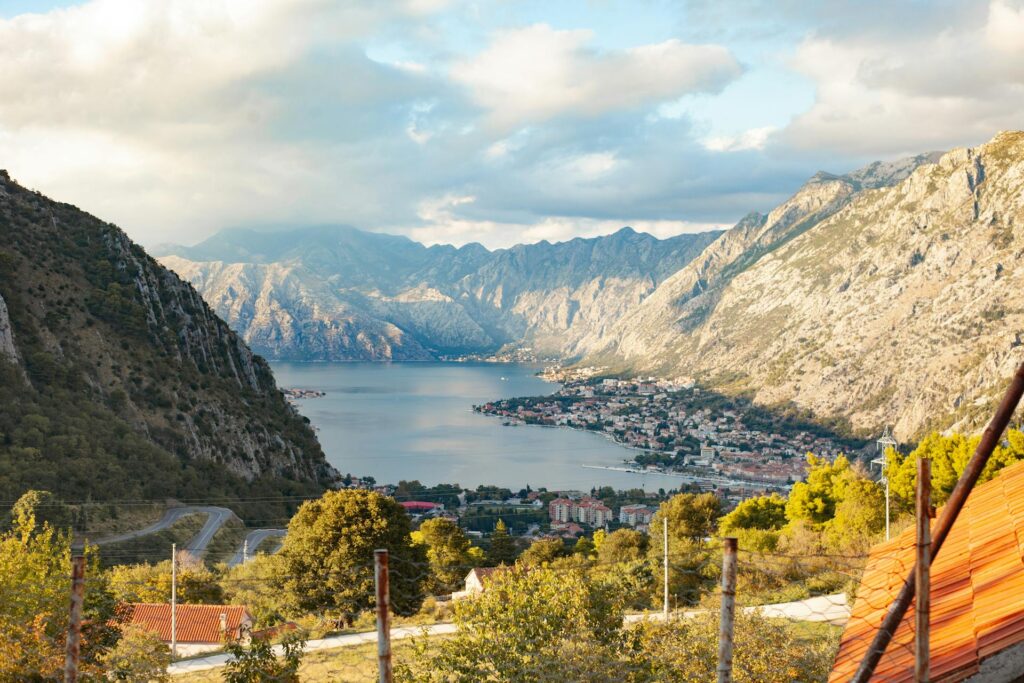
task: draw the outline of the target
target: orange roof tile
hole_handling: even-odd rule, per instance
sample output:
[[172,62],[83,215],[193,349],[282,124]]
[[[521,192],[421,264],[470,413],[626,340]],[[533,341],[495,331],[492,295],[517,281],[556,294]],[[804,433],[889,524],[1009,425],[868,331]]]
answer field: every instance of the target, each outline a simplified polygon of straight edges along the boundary
[[[1002,470],[993,480],[974,488],[931,568],[931,608],[930,663],[932,678],[936,683],[957,683],[978,672],[980,661],[1004,648],[1024,642],[1024,462]],[[888,609],[915,562],[915,530],[913,526],[895,538],[872,548],[829,680],[833,683],[849,681],[862,661]],[[914,607],[910,606],[871,680],[892,683],[914,680]]]
[[[221,623],[221,614],[225,615],[226,630],[229,637],[238,638],[243,627],[251,626],[252,618],[246,607],[235,605],[213,605],[179,604],[176,610],[177,643],[218,643],[222,642]],[[122,603],[117,610],[117,620],[121,623],[138,625],[158,635],[163,641],[171,642],[171,604],[135,603]]]

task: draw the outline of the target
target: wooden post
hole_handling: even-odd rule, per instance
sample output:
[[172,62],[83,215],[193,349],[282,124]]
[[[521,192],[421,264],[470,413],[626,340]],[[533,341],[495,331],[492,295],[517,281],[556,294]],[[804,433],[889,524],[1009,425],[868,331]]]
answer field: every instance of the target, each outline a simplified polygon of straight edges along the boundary
[[69,626],[66,640],[65,683],[77,683],[80,657],[81,627],[81,621],[84,599],[85,558],[81,548],[76,548],[72,557],[72,575]]
[[379,683],[393,683],[392,670],[390,632],[390,605],[389,582],[389,555],[387,549],[374,550],[375,567],[377,636],[379,671]]
[[916,592],[915,619],[915,683],[928,683],[930,676],[929,656],[930,600],[930,574],[931,518],[933,514],[931,503],[931,461],[927,458],[919,458],[917,464],[916,529],[917,540],[916,545],[915,584]]
[[176,544],[172,543],[172,575],[171,598],[171,656],[173,661],[177,656],[177,638],[176,621],[177,593],[176,589],[177,577],[177,563]]
[[738,546],[736,538],[728,537],[723,539],[723,555],[721,597],[721,607],[718,654],[717,679],[718,683],[732,683],[735,603],[736,587],[737,553]]

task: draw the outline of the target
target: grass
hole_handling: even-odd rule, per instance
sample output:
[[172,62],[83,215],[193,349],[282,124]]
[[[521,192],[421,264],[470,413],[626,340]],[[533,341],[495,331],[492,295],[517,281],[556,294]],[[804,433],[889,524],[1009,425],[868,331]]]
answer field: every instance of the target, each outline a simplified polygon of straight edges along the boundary
[[[344,683],[360,683],[376,680],[378,673],[376,643],[311,652],[304,654],[299,671],[300,680],[309,682],[328,681]],[[176,683],[219,683],[222,679],[222,666],[214,669],[195,673],[176,675],[171,679]],[[412,645],[410,639],[393,642],[393,663],[398,663],[411,651]]]
[[[218,530],[211,540],[207,548],[205,558],[208,563],[228,562],[241,547],[246,536],[249,531],[239,519],[232,517]],[[260,550],[265,551],[273,547],[268,541],[266,546],[261,546]]]
[[170,559],[172,542],[182,547],[200,531],[208,515],[201,513],[196,513],[180,518],[167,528],[157,533],[118,543],[101,547],[99,552],[101,561],[104,566],[137,562],[157,562]]

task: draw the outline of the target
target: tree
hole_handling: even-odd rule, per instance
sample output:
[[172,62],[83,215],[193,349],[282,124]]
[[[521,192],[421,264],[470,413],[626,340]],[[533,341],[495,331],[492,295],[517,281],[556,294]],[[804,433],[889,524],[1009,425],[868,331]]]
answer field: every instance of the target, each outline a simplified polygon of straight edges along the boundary
[[612,591],[597,582],[588,581],[582,572],[574,569],[558,570],[539,566],[530,570],[518,568],[496,574],[489,582],[486,591],[475,597],[456,602],[454,620],[457,631],[449,638],[414,643],[413,655],[396,670],[398,680],[419,683],[440,683],[444,681],[532,681],[536,680],[593,681],[623,681],[621,666],[617,672],[613,647],[622,625],[622,612]]
[[503,520],[499,519],[491,536],[491,542],[489,550],[487,554],[487,562],[492,566],[509,565],[515,562],[518,552],[514,541],[509,534],[507,528]]
[[561,539],[538,539],[531,544],[520,556],[517,563],[526,566],[542,566],[551,563],[560,558],[564,557],[568,554],[566,550],[565,545]]
[[701,494],[684,493],[676,495],[661,504],[651,520],[652,537],[648,552],[648,561],[653,565],[661,565],[666,551],[661,530],[664,518],[668,520],[669,554],[669,591],[681,604],[695,604],[707,590],[712,587],[717,577],[717,570],[711,550],[706,541],[714,532],[717,521],[721,514],[721,503],[717,496],[711,493]]
[[[107,572],[111,591],[119,601],[128,602],[165,603],[171,601],[172,565],[170,559],[154,564],[143,563],[132,565],[116,565]],[[195,563],[179,561],[177,576],[177,598],[181,603],[198,604],[218,604],[224,601],[224,594],[219,582],[219,578],[215,572],[204,565]]]
[[649,544],[649,537],[636,530],[623,528],[608,534],[598,550],[598,560],[600,564],[610,564],[628,562],[633,562],[643,559],[647,552]]
[[116,646],[103,654],[100,659],[109,679],[131,683],[147,683],[151,682],[164,683],[170,679],[167,669],[171,662],[170,648],[156,634],[136,625],[129,625],[122,630],[121,636]]
[[431,595],[448,594],[460,588],[469,569],[476,566],[471,544],[469,540],[457,524],[445,518],[433,518],[422,523],[419,530],[413,533],[414,541],[424,546],[431,573],[424,585],[424,590]]
[[781,530],[787,522],[786,513],[786,500],[776,493],[767,496],[760,496],[746,499],[740,502],[733,511],[722,517],[719,523],[719,533],[724,536],[732,535],[739,530],[755,529],[764,530]]
[[850,469],[850,462],[844,455],[840,455],[830,462],[809,452],[807,456],[808,470],[805,480],[794,485],[791,491],[786,507],[787,519],[791,521],[804,520],[817,524],[823,524],[834,517],[836,505],[843,497],[845,483]]
[[321,499],[305,502],[290,521],[281,553],[286,575],[284,586],[294,597],[300,608],[311,611],[322,610],[333,612],[349,624],[360,611],[371,608],[374,603],[374,549],[389,549],[391,581],[391,606],[397,614],[413,614],[423,600],[419,587],[426,561],[423,548],[412,544],[409,518],[400,504],[393,499],[372,491],[357,489],[328,491]]
[[589,558],[594,555],[595,551],[593,542],[587,536],[581,536],[577,541],[573,549],[573,553],[585,558]]
[[[47,680],[60,678],[64,662],[64,646],[68,625],[68,601],[71,558],[71,532],[58,531],[47,522],[37,523],[35,511],[39,496],[31,495],[27,500],[16,503],[12,529],[0,535],[0,680]],[[88,550],[86,575],[95,579],[86,581],[81,650],[81,670],[85,676],[99,676],[103,669],[99,659],[103,652],[116,643],[118,632],[110,626],[115,604],[101,575],[95,554]]]
[[284,560],[279,554],[271,555],[260,553],[245,563],[239,564],[227,570],[220,582],[227,603],[247,605],[257,624],[263,627],[275,625],[299,614],[300,610],[293,594],[283,589],[284,583],[283,577],[286,572]]
[[283,652],[280,658],[275,655],[272,644],[265,638],[253,638],[247,647],[237,642],[228,643],[224,650],[233,657],[225,665],[223,675],[224,683],[263,683],[271,681],[278,683],[299,683],[298,670],[306,641],[304,633],[296,631],[288,634],[283,638],[281,644]]
[[[918,458],[929,457],[932,461],[932,501],[938,505],[945,503],[964,470],[980,440],[978,436],[969,437],[958,433],[944,435],[934,432],[924,437],[912,452],[904,456],[892,449],[886,450],[886,472],[890,480],[890,491],[897,508],[905,513],[913,510],[916,491],[916,463]],[[979,479],[979,484],[992,479],[1002,468],[1024,459],[1024,431],[1009,429],[1002,444],[997,445]]]

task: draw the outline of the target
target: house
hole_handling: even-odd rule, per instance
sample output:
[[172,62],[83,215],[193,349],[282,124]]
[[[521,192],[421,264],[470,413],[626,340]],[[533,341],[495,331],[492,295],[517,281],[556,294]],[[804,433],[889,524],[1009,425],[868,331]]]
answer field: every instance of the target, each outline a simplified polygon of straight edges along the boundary
[[410,514],[422,514],[437,511],[444,511],[444,505],[439,503],[420,501],[404,501],[399,504]]
[[469,571],[466,577],[464,590],[452,593],[452,599],[456,600],[472,596],[484,592],[487,582],[495,575],[506,571],[510,571],[513,567],[504,566],[483,568],[475,568]]
[[[931,679],[934,683],[1015,683],[1024,679],[1024,486],[1024,462],[1003,469],[994,479],[973,489],[931,567],[930,659]],[[913,527],[896,537],[872,548],[829,681],[835,683],[849,680],[861,662],[886,613],[915,562],[915,531]],[[914,610],[910,607],[877,667],[873,681],[914,681]]]
[[[225,640],[245,640],[251,632],[253,619],[247,608],[239,605],[216,605],[178,604],[176,610],[177,656],[188,656],[221,649]],[[171,644],[171,605],[164,603],[123,603],[116,609],[116,620],[123,625],[136,625],[157,635],[167,644]]]
[[654,509],[645,505],[629,505],[620,507],[619,516],[619,522],[634,527],[645,527],[650,524],[652,518],[654,513]]

